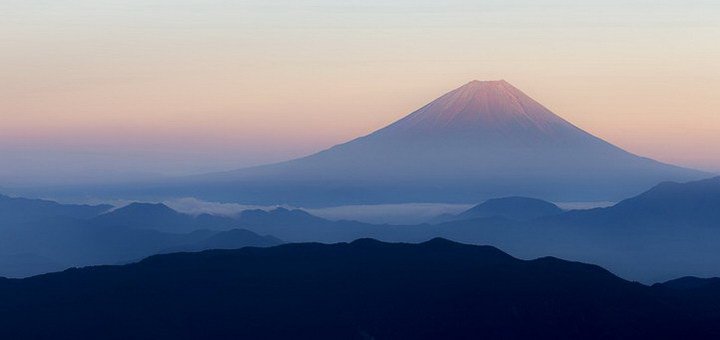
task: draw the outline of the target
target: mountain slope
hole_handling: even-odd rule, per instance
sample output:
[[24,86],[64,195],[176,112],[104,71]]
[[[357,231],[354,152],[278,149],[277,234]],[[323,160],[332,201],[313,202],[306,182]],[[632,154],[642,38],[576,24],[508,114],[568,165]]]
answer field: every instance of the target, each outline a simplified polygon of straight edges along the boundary
[[151,255],[173,251],[196,251],[219,248],[230,249],[252,246],[264,247],[281,244],[279,239],[269,236],[262,236],[247,230],[236,229],[225,231],[198,230],[188,233],[166,233],[153,230],[88,224],[82,221],[76,221],[61,223],[57,221],[38,225],[21,225],[19,229],[0,231],[0,276],[19,277],[41,274],[66,268],[93,265],[123,263],[143,258]]
[[619,227],[624,226],[643,226],[680,228],[689,227],[705,227],[716,228],[720,227],[720,177],[684,183],[670,182],[664,182],[639,195],[622,201],[612,207],[594,209],[583,211],[572,211],[564,215],[548,218],[549,220],[567,224],[599,225]]
[[678,227],[685,226],[697,226],[720,227],[720,176],[709,179],[685,183],[665,182],[638,196],[623,201],[608,209],[610,215],[635,220],[642,219],[646,221],[652,220],[666,224],[673,224]]
[[710,289],[714,290],[720,293],[720,278],[710,278],[706,279],[694,277],[684,277],[672,280],[671,280],[658,285],[666,288],[678,290],[689,290]]
[[185,233],[200,229],[225,230],[234,227],[237,223],[234,219],[226,217],[207,215],[194,216],[178,212],[161,203],[132,203],[124,207],[119,208],[96,217],[90,220],[93,225],[124,227],[138,229],[149,229],[172,233]]
[[190,244],[186,244],[166,249],[158,253],[187,252],[195,252],[212,249],[238,249],[246,246],[263,247],[275,246],[284,243],[279,239],[272,236],[261,236],[251,231],[243,229],[233,229],[228,231],[218,232],[207,238]]
[[0,214],[0,276],[23,277],[76,266],[119,263],[138,259],[172,249],[186,251],[194,251],[215,248],[238,248],[246,246],[269,246],[283,243],[279,239],[269,236],[261,236],[248,230],[232,229],[241,222],[228,218],[206,215],[192,216],[179,213],[161,204],[151,204],[137,203],[93,217],[97,213],[106,210],[107,206],[68,206],[48,201],[29,200],[16,198],[4,206],[22,207],[9,214]]
[[139,263],[124,266],[85,268],[19,280],[0,280],[0,336],[13,339],[32,338],[114,339],[137,338],[169,339],[194,338],[214,339],[219,338],[406,339],[429,338],[462,339],[468,338],[503,339],[527,338],[582,339],[675,337],[691,338],[710,337],[718,330],[718,315],[693,314],[693,305],[676,306],[676,297],[664,294],[659,290],[620,279],[600,267],[550,258],[527,261],[518,260],[492,247],[469,246],[438,239],[421,244],[391,244],[366,239],[347,244],[294,244],[275,247],[154,256]]
[[698,179],[707,174],[661,163],[634,155],[585,132],[556,115],[505,81],[473,81],[441,97],[404,118],[371,134],[303,158],[281,163],[234,171],[186,178],[182,181],[161,186],[162,194],[199,196],[213,200],[268,204],[286,203],[302,206],[366,203],[451,202],[472,203],[495,197],[514,196],[540,197],[556,201],[616,200],[638,193],[662,181]]
[[22,198],[18,197],[11,197],[0,195],[0,228],[4,226],[9,226],[13,224],[56,217],[83,219],[94,217],[109,210],[113,207],[109,205],[85,205],[63,204],[47,200]]

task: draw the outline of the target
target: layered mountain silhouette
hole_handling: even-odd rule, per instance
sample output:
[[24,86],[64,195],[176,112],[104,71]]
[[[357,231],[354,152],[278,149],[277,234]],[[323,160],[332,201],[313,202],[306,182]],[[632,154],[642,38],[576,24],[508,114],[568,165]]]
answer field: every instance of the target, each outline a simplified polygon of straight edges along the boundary
[[[675,284],[650,287],[626,281],[597,266],[551,258],[522,261],[492,247],[462,245],[439,238],[420,244],[389,244],[367,238],[347,244],[292,244],[269,248],[249,248],[153,256],[136,264],[78,269],[20,280],[0,279],[0,337],[10,339],[50,338],[77,339],[125,339],[134,338],[173,339],[226,339],[230,338],[275,339],[541,339],[714,338],[720,331],[720,309],[716,303],[717,288],[700,291],[677,289]],[[697,301],[696,296],[707,296],[707,302]]]
[[158,253],[189,252],[196,252],[211,249],[235,249],[247,246],[266,247],[280,245],[284,241],[272,236],[262,236],[248,230],[242,229],[233,229],[216,233],[205,239],[191,243],[165,249]]
[[[624,200],[612,207],[562,212],[554,204],[533,199],[514,197],[489,200],[445,223],[412,225],[378,225],[353,221],[334,221],[318,217],[298,209],[248,210],[233,218],[207,215],[193,216],[180,213],[162,204],[137,203],[86,219],[59,217],[40,219],[26,216],[28,223],[0,223],[0,275],[22,276],[75,266],[124,262],[160,252],[270,245],[276,238],[288,242],[347,242],[366,237],[395,242],[422,242],[437,236],[462,242],[498,246],[516,256],[527,258],[550,255],[600,264],[630,279],[655,282],[688,275],[713,276],[720,275],[716,265],[720,260],[720,229],[717,224],[720,207],[720,178],[683,183],[665,182],[637,196]],[[244,229],[254,233],[251,237],[238,237],[247,234],[242,231],[218,234],[232,229]],[[23,266],[31,270],[17,272]]]
[[677,167],[634,155],[584,131],[561,118],[505,81],[473,81],[446,94],[402,119],[373,133],[307,157],[281,163],[233,171],[186,178],[182,181],[153,187],[155,194],[197,196],[208,199],[263,204],[289,203],[297,206],[408,202],[452,202],[473,203],[496,197],[515,196],[539,197],[555,201],[617,200],[641,192],[662,181],[699,179],[708,175],[698,171]]
[[694,291],[701,290],[713,290],[720,293],[720,278],[709,278],[687,277],[680,278],[668,281],[662,284],[663,287],[679,290],[690,290]]
[[[693,227],[699,227],[720,228],[720,177],[686,183],[664,182],[641,194],[632,198],[624,200],[611,207],[574,211],[564,215],[557,216],[547,220],[569,224],[596,225],[608,227],[648,226],[676,228]],[[694,232],[687,230],[690,234]]]
[[[278,213],[259,211],[248,213],[253,219],[239,219],[239,226],[261,234],[270,234],[289,242],[333,242],[350,241],[362,237],[371,237],[386,241],[421,242],[434,237],[443,237],[461,242],[499,246],[514,255],[524,258],[552,255],[600,264],[626,277],[647,282],[655,282],[686,275],[720,276],[716,265],[720,260],[720,231],[717,214],[720,209],[720,178],[685,183],[663,183],[643,193],[608,208],[559,212],[548,202],[541,203],[531,199],[499,199],[483,209],[487,214],[430,225],[375,225],[351,221],[331,221],[312,216],[302,211],[282,211]],[[539,214],[533,219],[524,209],[533,204],[546,207],[548,215]],[[514,215],[510,210],[503,210],[512,202],[520,202]]]
[[133,203],[98,216],[92,219],[91,223],[105,226],[126,227],[136,229],[147,229],[173,233],[191,232],[200,229],[223,230],[229,229],[237,225],[237,221],[231,218],[206,214],[196,216],[180,213],[161,203]]
[[0,202],[0,276],[22,277],[55,271],[75,266],[122,263],[140,259],[150,255],[172,251],[194,251],[221,248],[240,248],[246,246],[269,246],[283,243],[279,239],[269,236],[262,236],[250,231],[237,228],[240,222],[227,218],[207,215],[193,216],[179,213],[162,204],[137,203],[107,212],[112,207],[106,205],[96,206],[66,205],[44,200],[1,197]]
[[436,235],[472,243],[493,244],[521,257],[532,257],[551,254],[557,256],[600,264],[626,277],[647,281],[659,281],[683,275],[717,276],[720,272],[714,269],[720,261],[720,255],[716,250],[720,245],[720,177],[685,183],[666,182],[634,197],[622,201],[611,207],[586,210],[575,210],[521,222],[493,219],[477,219],[444,223],[436,226]]
[[0,194],[0,228],[15,223],[58,217],[67,218],[76,218],[80,219],[93,217],[112,209],[112,205],[87,205],[61,204],[53,201],[38,199],[30,199],[18,197],[11,197]]

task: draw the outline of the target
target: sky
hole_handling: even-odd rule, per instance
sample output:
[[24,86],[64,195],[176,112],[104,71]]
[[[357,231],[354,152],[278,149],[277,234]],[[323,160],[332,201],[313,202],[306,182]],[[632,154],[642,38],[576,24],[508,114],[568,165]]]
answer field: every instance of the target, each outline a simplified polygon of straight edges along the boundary
[[674,164],[720,172],[720,2],[697,0],[532,1],[528,0],[445,1],[241,0],[97,0],[93,1],[3,0],[0,8],[0,186],[103,181],[190,174],[233,169],[306,155],[381,128],[468,81],[505,79],[572,123],[631,152]]

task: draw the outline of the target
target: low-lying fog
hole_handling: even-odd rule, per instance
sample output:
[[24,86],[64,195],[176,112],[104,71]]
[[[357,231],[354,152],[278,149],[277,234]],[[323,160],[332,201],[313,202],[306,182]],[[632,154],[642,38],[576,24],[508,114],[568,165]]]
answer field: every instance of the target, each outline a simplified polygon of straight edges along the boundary
[[[420,224],[442,214],[458,214],[472,207],[472,204],[413,203],[403,204],[353,205],[323,208],[313,208],[307,209],[300,207],[282,206],[286,208],[300,208],[314,215],[331,220],[353,220],[376,224]],[[235,216],[244,210],[253,209],[261,209],[266,210],[273,209],[280,206],[255,206],[232,203],[219,203],[202,201],[194,198],[183,198],[164,202],[168,206],[178,211],[190,214],[197,214],[206,213],[218,215]],[[610,206],[614,202],[558,202],[557,205],[564,209],[587,209]]]
[[[165,205],[179,212],[194,215],[207,214],[234,217],[238,215],[243,211],[253,209],[270,210],[280,207],[291,209],[302,209],[316,216],[331,220],[352,220],[375,224],[418,224],[426,222],[442,214],[458,214],[474,206],[474,204],[417,203],[362,205],[351,205],[322,208],[307,208],[285,205],[262,206],[258,205],[249,205],[234,203],[223,203],[203,201],[192,197],[162,201]],[[601,201],[599,202],[553,202],[564,210],[587,209],[612,206],[614,202]],[[107,201],[92,200],[79,202],[75,201],[62,203],[73,203],[94,204],[107,203],[119,208],[134,202],[125,200]]]

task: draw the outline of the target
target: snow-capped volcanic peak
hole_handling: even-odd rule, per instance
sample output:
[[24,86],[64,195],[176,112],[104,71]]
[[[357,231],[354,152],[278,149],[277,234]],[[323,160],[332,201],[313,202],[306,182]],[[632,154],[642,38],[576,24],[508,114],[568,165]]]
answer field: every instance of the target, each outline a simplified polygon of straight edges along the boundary
[[558,116],[504,80],[494,81],[480,81],[474,80],[446,94],[384,129],[380,131],[382,135],[393,134],[417,134],[424,135],[453,134],[474,135],[478,137],[486,137],[502,135],[512,138],[517,137],[523,139],[530,137],[534,139],[541,138],[557,140],[566,137],[577,137],[582,131]]

